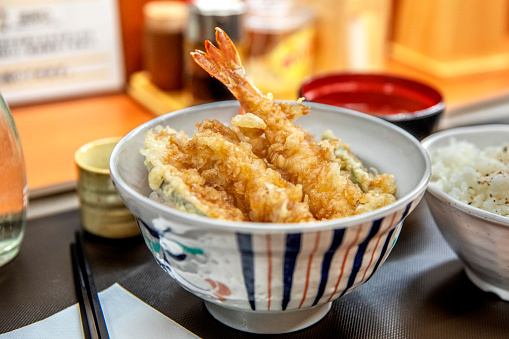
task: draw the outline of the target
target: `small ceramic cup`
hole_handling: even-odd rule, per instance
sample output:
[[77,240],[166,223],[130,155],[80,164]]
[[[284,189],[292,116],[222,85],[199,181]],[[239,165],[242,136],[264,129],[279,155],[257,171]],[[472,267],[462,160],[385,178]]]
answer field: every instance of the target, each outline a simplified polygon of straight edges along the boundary
[[124,204],[121,198],[118,194],[110,177],[109,160],[113,149],[121,138],[119,137],[113,137],[111,138],[99,139],[86,144],[76,151],[74,158],[78,173],[77,188],[78,198],[79,196],[81,223],[83,228],[91,234],[105,238],[119,239],[133,237],[140,234],[140,230],[134,217]]

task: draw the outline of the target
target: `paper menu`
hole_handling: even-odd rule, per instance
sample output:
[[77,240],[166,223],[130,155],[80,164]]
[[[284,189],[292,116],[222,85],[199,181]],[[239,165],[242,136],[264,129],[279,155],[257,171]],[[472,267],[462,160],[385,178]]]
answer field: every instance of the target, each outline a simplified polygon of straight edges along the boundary
[[124,69],[118,8],[115,0],[3,0],[0,6],[0,91],[9,104],[25,103],[95,93],[120,90],[124,85]]

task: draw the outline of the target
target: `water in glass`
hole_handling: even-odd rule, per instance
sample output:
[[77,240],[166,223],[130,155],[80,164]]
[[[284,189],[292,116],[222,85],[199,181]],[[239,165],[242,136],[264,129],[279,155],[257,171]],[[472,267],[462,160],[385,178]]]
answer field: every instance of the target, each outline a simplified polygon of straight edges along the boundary
[[26,219],[27,195],[27,184],[23,154],[21,144],[17,130],[8,105],[0,94],[0,267],[13,259],[19,252],[25,229]]

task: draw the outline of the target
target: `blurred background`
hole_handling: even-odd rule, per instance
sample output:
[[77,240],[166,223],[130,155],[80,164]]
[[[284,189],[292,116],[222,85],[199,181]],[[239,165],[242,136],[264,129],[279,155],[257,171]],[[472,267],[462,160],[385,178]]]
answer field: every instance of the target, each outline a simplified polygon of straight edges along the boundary
[[76,171],[73,161],[74,151],[85,143],[98,138],[124,135],[137,126],[159,115],[197,104],[232,99],[227,91],[195,65],[188,52],[202,48],[206,38],[214,42],[214,26],[222,27],[236,44],[249,77],[264,92],[271,92],[276,99],[297,99],[299,86],[310,77],[333,72],[380,73],[396,74],[432,84],[443,93],[447,110],[440,124],[441,129],[461,125],[509,120],[509,0],[280,0],[276,1],[256,0],[235,1],[231,0],[162,1],[128,0],[1,0],[0,5],[0,90],[11,107],[24,148],[31,201],[36,201],[39,197],[58,196],[74,190]]

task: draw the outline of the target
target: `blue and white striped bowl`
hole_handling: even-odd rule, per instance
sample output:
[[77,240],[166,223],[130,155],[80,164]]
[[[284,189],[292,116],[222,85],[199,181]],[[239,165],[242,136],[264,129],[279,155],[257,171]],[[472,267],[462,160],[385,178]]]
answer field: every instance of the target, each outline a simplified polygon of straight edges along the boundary
[[184,213],[158,203],[148,198],[150,191],[147,181],[147,173],[141,153],[145,132],[159,125],[168,125],[189,135],[193,134],[194,123],[213,117],[227,124],[240,109],[236,100],[192,107],[156,118],[138,127],[121,140],[113,152],[110,163],[113,181],[128,207],[136,217],[147,245],[162,268],[183,287],[204,300],[209,311],[218,320],[232,327],[245,331],[259,333],[281,333],[294,331],[311,325],[327,314],[332,301],[358,288],[370,278],[386,259],[397,240],[404,219],[420,201],[428,184],[430,173],[430,163],[427,153],[416,139],[401,129],[378,118],[333,106],[309,103],[313,113],[298,119],[298,123],[318,136],[328,128],[345,142],[350,144],[352,150],[368,167],[372,166],[383,172],[394,174],[398,189],[396,202],[378,210],[357,216],[321,222],[297,224],[276,224],[229,222]]

